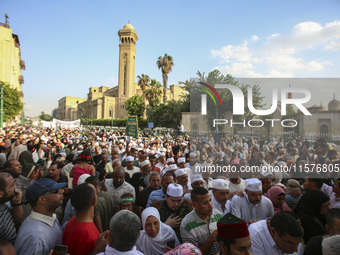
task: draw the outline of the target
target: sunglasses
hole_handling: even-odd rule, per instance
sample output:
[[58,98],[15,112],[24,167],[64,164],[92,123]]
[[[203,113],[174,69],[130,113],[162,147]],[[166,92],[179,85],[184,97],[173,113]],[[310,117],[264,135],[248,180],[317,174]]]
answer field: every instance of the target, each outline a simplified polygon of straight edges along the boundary
[[51,194],[59,194],[59,189],[52,191],[50,191],[48,192],[43,195],[44,196]]

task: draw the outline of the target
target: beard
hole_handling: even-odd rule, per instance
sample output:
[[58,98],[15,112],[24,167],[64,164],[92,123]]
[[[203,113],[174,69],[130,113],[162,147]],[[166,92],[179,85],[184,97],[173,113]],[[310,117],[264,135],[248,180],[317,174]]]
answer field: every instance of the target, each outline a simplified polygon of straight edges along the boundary
[[6,191],[3,192],[5,193],[3,198],[0,199],[0,204],[10,201],[15,197],[15,192],[12,192],[14,193],[10,196],[9,197]]

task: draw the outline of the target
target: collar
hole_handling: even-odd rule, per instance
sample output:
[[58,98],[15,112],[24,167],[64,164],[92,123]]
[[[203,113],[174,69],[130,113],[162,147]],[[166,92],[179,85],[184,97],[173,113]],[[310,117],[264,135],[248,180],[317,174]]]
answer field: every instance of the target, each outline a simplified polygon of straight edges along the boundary
[[137,250],[136,246],[135,246],[129,251],[122,252],[117,250],[114,248],[108,245],[105,248],[105,250],[104,254],[106,254],[105,252],[112,252],[112,254],[125,254],[133,252],[137,253],[136,254],[140,254],[136,252],[138,251]]
[[51,227],[53,227],[54,224],[57,219],[56,220],[56,216],[54,213],[52,217],[36,212],[32,210],[31,215],[30,215],[32,219],[37,220],[38,220],[45,223]]

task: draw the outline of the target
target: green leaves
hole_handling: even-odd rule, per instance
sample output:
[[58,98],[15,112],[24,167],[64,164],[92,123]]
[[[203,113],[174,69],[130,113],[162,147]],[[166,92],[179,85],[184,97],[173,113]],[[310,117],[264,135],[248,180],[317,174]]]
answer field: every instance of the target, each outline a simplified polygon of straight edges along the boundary
[[7,83],[5,83],[0,81],[0,85],[3,86],[4,90],[4,94],[3,98],[4,98],[3,104],[4,110],[4,121],[7,121],[12,118],[20,114],[23,109],[23,105],[20,94],[17,90],[18,89],[14,89]]
[[129,115],[133,116],[135,115],[139,117],[141,117],[144,115],[145,109],[145,105],[144,101],[142,97],[138,95],[137,95],[128,99],[125,104],[126,110],[127,110]]

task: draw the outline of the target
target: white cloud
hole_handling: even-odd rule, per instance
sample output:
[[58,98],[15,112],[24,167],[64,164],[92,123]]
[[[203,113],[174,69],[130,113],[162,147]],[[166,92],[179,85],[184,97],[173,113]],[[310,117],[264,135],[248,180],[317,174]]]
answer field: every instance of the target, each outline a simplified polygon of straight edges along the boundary
[[[308,21],[300,23],[294,26],[289,34],[274,33],[261,40],[258,36],[253,35],[250,42],[246,41],[239,45],[228,45],[216,50],[211,50],[212,57],[218,58],[220,66],[216,67],[224,73],[228,73],[238,77],[293,77],[299,72],[309,73],[314,74],[325,69],[326,66],[334,64],[328,60],[320,58],[321,53],[325,51],[340,51],[340,21],[336,21],[322,25],[316,22]],[[260,46],[258,42],[263,42]],[[251,43],[256,41],[256,44]]]

